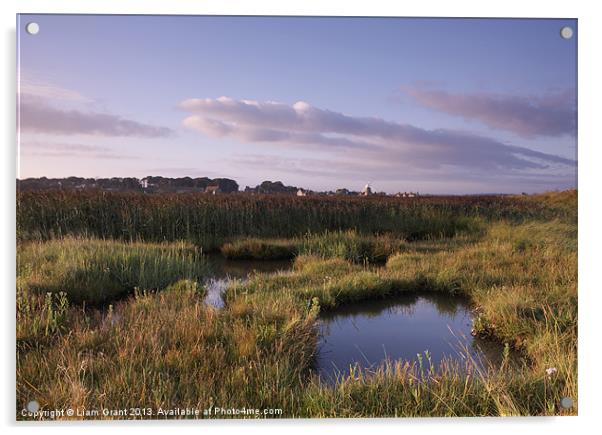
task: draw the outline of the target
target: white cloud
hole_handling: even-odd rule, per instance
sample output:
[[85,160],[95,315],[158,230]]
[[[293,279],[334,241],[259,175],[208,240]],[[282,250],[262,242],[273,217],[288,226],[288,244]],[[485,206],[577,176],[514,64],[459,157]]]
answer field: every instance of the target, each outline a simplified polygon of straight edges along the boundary
[[60,87],[44,81],[32,79],[28,74],[23,72],[19,85],[18,111],[19,115],[19,127],[21,132],[44,133],[54,135],[75,135],[79,134],[97,136],[160,137],[167,137],[174,133],[171,129],[127,119],[115,114],[84,110],[85,105],[94,101],[77,91]]
[[462,131],[438,129],[428,130],[408,124],[387,121],[377,117],[356,117],[314,107],[302,100],[292,105],[275,102],[261,102],[220,97],[216,99],[191,99],[181,102],[179,107],[190,114],[183,122],[183,126],[213,137],[231,137],[243,142],[275,144],[301,149],[309,147],[330,151],[354,149],[357,157],[365,161],[395,163],[404,166],[427,168],[453,167],[481,171],[494,171],[539,170],[558,166],[573,167],[576,163],[569,159],[519,146],[502,143],[494,139]]
[[576,98],[574,89],[569,89],[559,92],[551,92],[540,95],[521,96],[517,95],[481,93],[469,94],[455,94],[440,90],[427,88],[423,86],[401,88],[404,92],[420,104],[426,107],[466,119],[479,121],[493,129],[509,131],[525,138],[542,137],[574,136],[576,132]]
[[86,103],[94,101],[75,90],[65,88],[43,81],[32,79],[26,74],[22,74],[20,78],[18,92],[23,95],[27,95],[40,98],[47,100],[56,100]]

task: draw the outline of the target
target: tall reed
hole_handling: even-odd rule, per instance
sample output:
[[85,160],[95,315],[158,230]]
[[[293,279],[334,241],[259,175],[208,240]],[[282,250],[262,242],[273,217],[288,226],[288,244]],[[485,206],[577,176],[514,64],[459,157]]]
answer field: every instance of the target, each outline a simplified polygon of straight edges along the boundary
[[[17,192],[17,235],[20,240],[46,240],[69,235],[126,240],[163,241],[187,240],[208,249],[216,248],[236,237],[293,237],[313,233],[353,229],[362,234],[393,233],[410,240],[453,236],[460,232],[473,232],[481,230],[477,219],[507,219],[522,221],[535,218],[545,220],[562,215],[573,216],[576,209],[576,195],[574,191],[559,194],[565,201],[550,199],[542,200],[532,197],[517,198],[498,196],[401,198],[385,197],[331,197],[323,196],[299,198],[290,196],[233,194],[220,196],[197,194],[162,194],[56,191],[42,192]],[[564,206],[566,202],[575,203],[573,208]]]

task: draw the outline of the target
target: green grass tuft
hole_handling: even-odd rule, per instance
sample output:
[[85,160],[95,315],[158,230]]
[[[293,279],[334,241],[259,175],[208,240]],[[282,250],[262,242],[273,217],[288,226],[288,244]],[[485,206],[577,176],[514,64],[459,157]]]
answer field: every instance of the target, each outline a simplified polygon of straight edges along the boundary
[[184,243],[155,244],[131,243],[85,239],[70,238],[43,243],[35,242],[28,243],[18,250],[18,268],[17,272],[21,285],[31,292],[40,294],[64,292],[71,303],[101,304],[134,292],[135,288],[159,290],[180,279],[186,278],[198,280],[206,273],[206,266],[202,256],[194,246]]
[[281,260],[293,258],[297,252],[297,247],[293,241],[268,239],[270,240],[263,240],[255,238],[246,238],[224,244],[221,248],[221,252],[227,259],[244,260]]

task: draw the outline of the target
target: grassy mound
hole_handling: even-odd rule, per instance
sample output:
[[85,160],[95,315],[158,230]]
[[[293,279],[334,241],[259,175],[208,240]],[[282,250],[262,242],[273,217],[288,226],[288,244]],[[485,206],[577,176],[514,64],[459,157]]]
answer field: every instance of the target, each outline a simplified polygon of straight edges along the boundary
[[19,249],[17,274],[21,285],[31,292],[40,294],[64,292],[71,303],[103,304],[133,292],[135,288],[147,290],[159,290],[180,279],[199,279],[207,269],[201,255],[194,246],[183,243],[155,244],[131,243],[86,239],[67,238],[43,243],[29,243]]
[[227,259],[244,260],[281,260],[293,258],[297,252],[297,248],[294,241],[273,239],[263,240],[255,238],[246,238],[224,244],[221,248],[221,252]]
[[404,240],[389,234],[373,236],[371,235],[364,235],[352,230],[346,231],[327,232],[320,234],[307,234],[300,242],[299,252],[305,255],[316,256],[324,258],[341,258],[356,262],[384,262],[391,255],[405,249],[407,244]]

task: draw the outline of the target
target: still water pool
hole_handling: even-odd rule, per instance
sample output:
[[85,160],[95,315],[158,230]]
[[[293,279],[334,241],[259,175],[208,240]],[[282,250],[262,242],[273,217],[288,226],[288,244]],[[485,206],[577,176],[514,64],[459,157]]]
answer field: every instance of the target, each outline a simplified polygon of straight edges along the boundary
[[372,370],[385,359],[417,361],[420,353],[425,361],[425,351],[429,352],[432,363],[437,367],[444,358],[453,358],[465,362],[468,354],[480,364],[500,362],[502,356],[503,348],[502,344],[476,338],[471,335],[472,325],[472,313],[468,301],[462,297],[439,294],[406,295],[392,299],[373,301],[365,301],[343,307],[334,312],[321,314],[321,334],[317,362],[317,372],[324,379],[334,379],[337,375],[347,375],[351,366],[367,371]]

